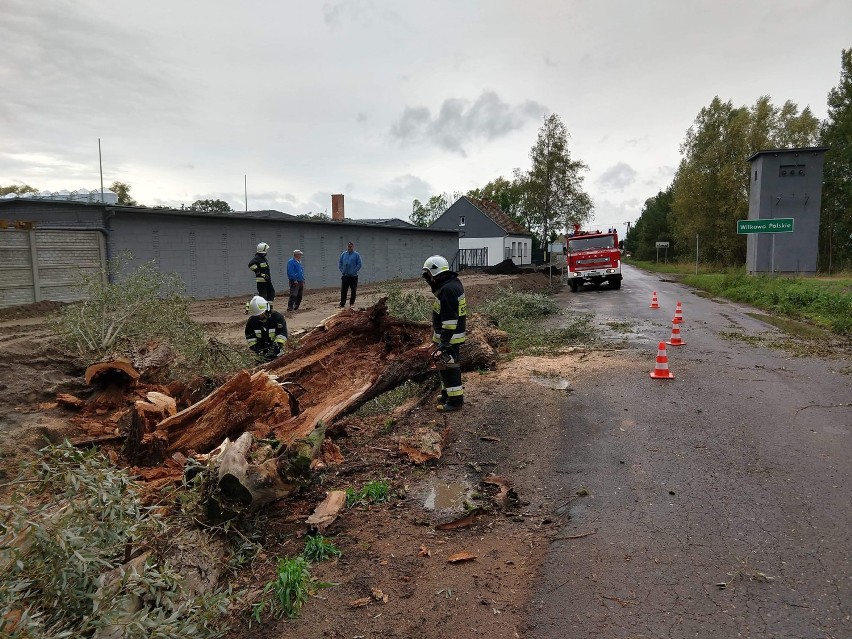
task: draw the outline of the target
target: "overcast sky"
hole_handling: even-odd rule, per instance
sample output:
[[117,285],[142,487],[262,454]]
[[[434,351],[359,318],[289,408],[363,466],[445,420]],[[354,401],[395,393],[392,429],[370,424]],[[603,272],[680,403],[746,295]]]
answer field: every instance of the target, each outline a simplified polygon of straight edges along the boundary
[[330,211],[332,193],[344,193],[347,218],[408,217],[412,201],[442,192],[465,191],[529,166],[528,154],[546,114],[557,112],[569,131],[572,156],[589,164],[585,185],[596,205],[596,226],[619,225],[637,219],[644,201],[669,184],[680,158],[679,145],[699,110],[718,95],[740,107],[768,94],[777,106],[789,99],[825,118],[827,92],[839,82],[841,49],[852,47],[852,4],[849,0],[703,1],[673,0],[352,0],[348,1],[158,0],[0,0],[0,185],[26,183],[43,190],[99,188],[98,141],[101,137],[105,185],[117,179],[132,185],[132,195],[143,204],[178,206],[198,199],[221,198],[239,211],[245,208],[243,175],[247,175],[249,208],[300,213]]

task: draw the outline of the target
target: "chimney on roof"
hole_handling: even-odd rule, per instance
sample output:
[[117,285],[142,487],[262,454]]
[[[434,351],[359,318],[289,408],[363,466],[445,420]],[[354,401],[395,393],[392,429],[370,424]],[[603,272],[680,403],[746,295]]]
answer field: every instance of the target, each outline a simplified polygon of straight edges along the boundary
[[341,222],[345,220],[344,211],[344,194],[332,194],[332,221],[337,221]]

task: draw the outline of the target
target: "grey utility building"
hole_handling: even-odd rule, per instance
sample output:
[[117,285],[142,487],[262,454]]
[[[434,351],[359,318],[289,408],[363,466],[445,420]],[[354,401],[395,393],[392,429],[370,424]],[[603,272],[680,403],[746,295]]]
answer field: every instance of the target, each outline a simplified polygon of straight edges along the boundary
[[474,266],[494,266],[507,259],[511,259],[517,265],[531,265],[532,237],[527,230],[503,212],[494,201],[462,196],[429,226],[433,229],[457,230],[459,237],[459,248],[463,264]]
[[824,156],[827,146],[759,151],[747,159],[751,162],[748,221],[774,219],[793,219],[793,232],[755,233],[747,235],[747,273],[752,274],[776,272],[786,274],[815,275],[817,270],[818,245]]
[[73,286],[81,271],[98,271],[112,258],[129,251],[135,264],[153,261],[162,273],[176,272],[184,280],[188,294],[199,299],[255,294],[255,277],[247,266],[259,241],[268,243],[273,283],[280,294],[287,289],[285,265],[295,249],[302,250],[308,288],[339,286],[338,257],[351,240],[363,257],[361,283],[419,276],[424,259],[433,254],[456,255],[459,234],[455,231],[370,223],[307,220],[272,211],[215,214],[181,210],[143,208],[30,197],[0,199],[0,307],[46,300],[68,301],[79,298]]

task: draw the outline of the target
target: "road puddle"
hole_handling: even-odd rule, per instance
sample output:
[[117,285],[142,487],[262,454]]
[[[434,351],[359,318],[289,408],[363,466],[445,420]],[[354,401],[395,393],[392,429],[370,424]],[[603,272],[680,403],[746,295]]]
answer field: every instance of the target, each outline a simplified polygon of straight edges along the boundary
[[432,510],[453,509],[462,507],[464,503],[469,497],[469,486],[463,483],[451,482],[446,482],[437,480],[433,480],[428,488],[424,504],[425,508]]

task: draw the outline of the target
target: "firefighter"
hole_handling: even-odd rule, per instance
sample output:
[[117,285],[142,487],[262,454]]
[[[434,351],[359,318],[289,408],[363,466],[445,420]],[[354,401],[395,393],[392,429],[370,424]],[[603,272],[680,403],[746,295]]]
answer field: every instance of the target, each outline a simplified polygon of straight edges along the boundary
[[440,255],[430,256],[425,262],[422,271],[422,276],[428,283],[436,299],[433,303],[432,321],[433,327],[433,336],[432,340],[435,345],[432,356],[441,381],[441,403],[436,407],[439,412],[449,412],[461,410],[464,400],[464,392],[460,364],[460,346],[465,340],[466,316],[467,312],[464,288],[456,273],[450,270],[448,261]]
[[271,310],[271,305],[261,295],[253,297],[248,304],[250,316],[245,327],[245,334],[248,347],[269,362],[282,353],[286,344],[288,335],[286,322],[281,313]]
[[275,290],[271,281],[271,273],[267,259],[267,254],[269,250],[269,245],[261,241],[257,246],[255,255],[249,263],[248,267],[254,272],[258,293],[262,297],[268,302],[273,302],[275,295]]

